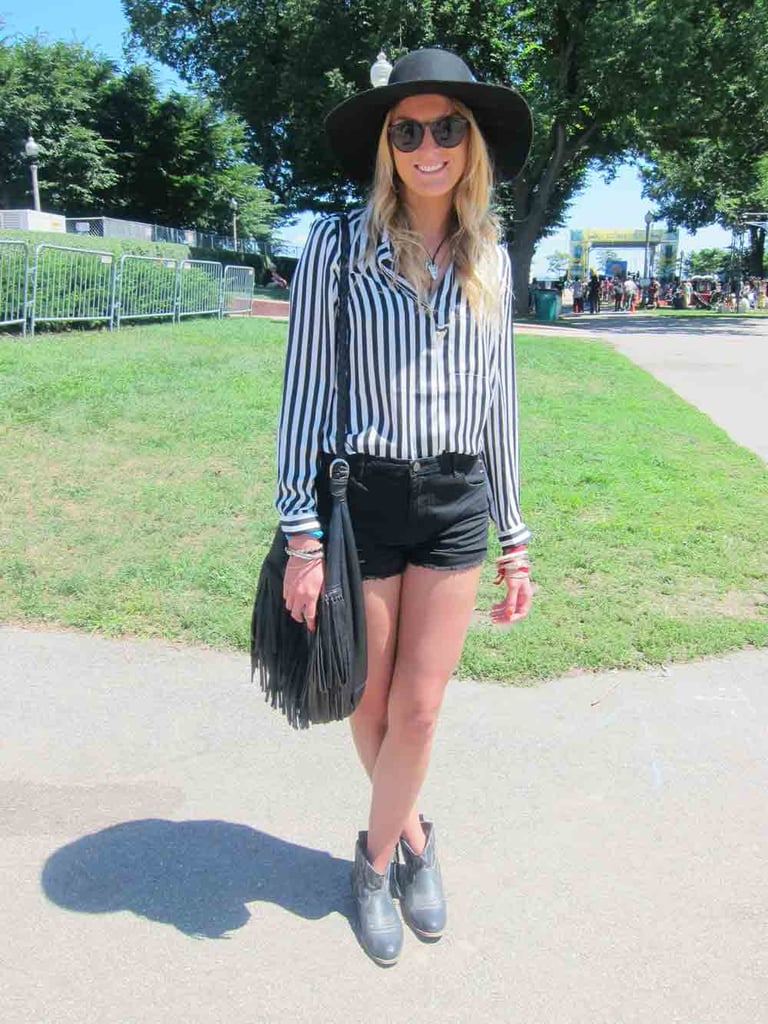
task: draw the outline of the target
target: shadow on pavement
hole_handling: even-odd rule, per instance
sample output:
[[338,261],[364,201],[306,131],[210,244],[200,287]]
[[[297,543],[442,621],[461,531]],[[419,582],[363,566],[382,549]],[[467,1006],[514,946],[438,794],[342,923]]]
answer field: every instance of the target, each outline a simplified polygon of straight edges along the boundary
[[245,925],[251,916],[246,904],[256,901],[272,902],[301,917],[316,920],[336,911],[352,922],[351,899],[348,894],[350,862],[320,851],[293,844],[247,826],[213,820],[174,822],[157,818],[125,822],[84,837],[55,851],[46,863],[42,873],[42,886],[47,898],[62,908],[87,913],[104,913],[128,910],[147,919],[172,925],[186,935],[217,939]]
[[675,335],[680,334],[691,335],[728,334],[754,336],[768,333],[768,318],[724,314],[698,317],[667,317],[639,314],[616,314],[607,312],[593,315],[587,314],[572,315],[567,313],[555,322],[545,322],[528,319],[518,319],[516,323],[519,333],[525,333],[526,326],[545,327],[555,333],[561,329],[576,329],[596,334],[603,333],[635,335],[641,334]]

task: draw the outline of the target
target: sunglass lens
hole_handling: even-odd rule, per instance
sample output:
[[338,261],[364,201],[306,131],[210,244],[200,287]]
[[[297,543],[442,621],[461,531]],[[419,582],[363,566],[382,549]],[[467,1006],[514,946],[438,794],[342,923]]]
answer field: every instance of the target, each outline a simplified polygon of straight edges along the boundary
[[418,121],[412,120],[402,120],[391,126],[390,133],[392,141],[396,148],[403,152],[412,152],[419,148],[422,141],[424,133],[424,128]]
[[465,136],[468,124],[465,118],[453,115],[434,121],[431,127],[434,140],[442,148],[453,148],[459,145]]

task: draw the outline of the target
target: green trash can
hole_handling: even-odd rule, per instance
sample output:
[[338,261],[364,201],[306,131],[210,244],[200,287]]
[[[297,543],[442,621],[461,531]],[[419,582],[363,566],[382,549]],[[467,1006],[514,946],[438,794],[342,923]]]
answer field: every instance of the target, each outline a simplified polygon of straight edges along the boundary
[[552,322],[557,320],[560,310],[560,296],[557,291],[548,289],[537,289],[534,295],[534,302],[536,318],[540,320]]

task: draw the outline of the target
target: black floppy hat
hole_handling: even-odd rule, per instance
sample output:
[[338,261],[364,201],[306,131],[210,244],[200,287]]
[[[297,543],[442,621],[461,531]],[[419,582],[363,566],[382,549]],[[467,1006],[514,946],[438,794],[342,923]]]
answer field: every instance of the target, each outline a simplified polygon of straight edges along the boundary
[[387,112],[404,97],[420,94],[440,94],[459,100],[471,110],[488,146],[498,178],[514,178],[525,165],[533,138],[533,124],[530,108],[520,93],[510,87],[477,82],[465,62],[451,51],[435,48],[417,50],[405,55],[395,63],[387,84],[358,93],[335,107],[326,117],[325,126],[332,149],[348,174],[359,183],[369,183],[373,176],[379,137]]

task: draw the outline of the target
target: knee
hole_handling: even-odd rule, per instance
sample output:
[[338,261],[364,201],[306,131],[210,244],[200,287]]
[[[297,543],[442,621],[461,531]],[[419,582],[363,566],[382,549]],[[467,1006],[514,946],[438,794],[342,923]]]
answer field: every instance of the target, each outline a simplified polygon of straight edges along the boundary
[[390,708],[389,728],[396,731],[402,742],[417,746],[423,746],[431,741],[436,730],[441,704],[440,700],[417,699],[412,697],[398,704],[395,708]]
[[364,724],[369,728],[377,728],[383,731],[387,728],[388,718],[388,707],[387,694],[378,688],[366,686],[363,696],[354,713],[355,720]]

